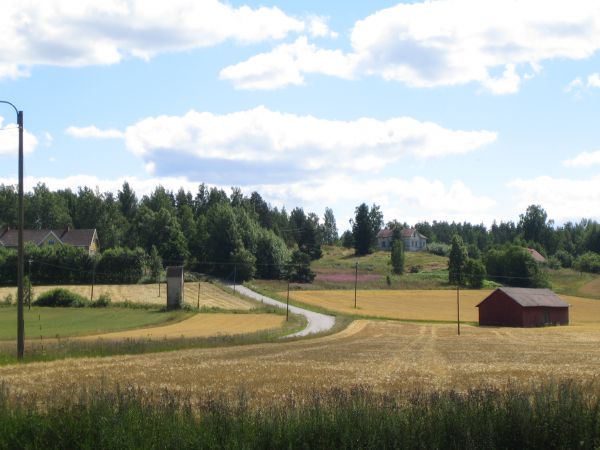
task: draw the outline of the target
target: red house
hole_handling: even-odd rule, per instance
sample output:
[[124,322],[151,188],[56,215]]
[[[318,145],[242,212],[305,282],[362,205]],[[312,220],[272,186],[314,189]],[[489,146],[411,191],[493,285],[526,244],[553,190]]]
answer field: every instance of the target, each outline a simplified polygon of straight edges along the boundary
[[550,325],[569,325],[569,305],[549,289],[511,288],[502,287],[497,289],[476,306],[479,308],[479,325],[531,327]]

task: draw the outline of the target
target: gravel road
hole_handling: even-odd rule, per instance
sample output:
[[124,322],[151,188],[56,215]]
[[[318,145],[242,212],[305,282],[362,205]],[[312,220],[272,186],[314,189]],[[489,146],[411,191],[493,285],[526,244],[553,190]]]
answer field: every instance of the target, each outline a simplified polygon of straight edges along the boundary
[[[296,314],[304,316],[308,321],[306,328],[296,333],[286,336],[287,337],[291,337],[304,336],[329,330],[335,325],[335,317],[311,311],[298,307],[290,305],[289,308],[290,312]],[[240,293],[263,303],[286,309],[286,304],[258,293],[244,286],[236,285],[235,290]],[[233,288],[233,284],[228,284],[228,287]]]

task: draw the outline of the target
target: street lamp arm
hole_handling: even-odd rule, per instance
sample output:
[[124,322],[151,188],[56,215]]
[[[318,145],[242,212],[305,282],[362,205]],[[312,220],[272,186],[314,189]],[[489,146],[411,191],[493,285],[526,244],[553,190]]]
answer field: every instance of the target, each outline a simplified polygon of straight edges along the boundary
[[7,104],[11,106],[12,106],[15,111],[18,117],[19,115],[19,111],[15,105],[10,102],[6,101],[0,100],[0,103]]

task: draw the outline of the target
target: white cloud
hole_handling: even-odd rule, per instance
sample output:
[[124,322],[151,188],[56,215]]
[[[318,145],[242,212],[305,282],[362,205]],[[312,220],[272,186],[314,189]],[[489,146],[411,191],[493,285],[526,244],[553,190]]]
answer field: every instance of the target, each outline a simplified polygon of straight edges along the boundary
[[44,141],[44,146],[49,147],[51,147],[53,143],[54,139],[51,133],[50,133],[46,131],[43,135]]
[[312,37],[325,37],[336,38],[338,37],[338,33],[331,30],[330,29],[327,22],[327,18],[319,16],[310,16],[308,23],[308,31]]
[[352,57],[344,54],[339,50],[318,49],[314,44],[309,44],[306,36],[301,36],[293,44],[281,44],[269,52],[256,55],[243,62],[222,69],[219,78],[232,81],[237,89],[262,89],[267,90],[278,89],[290,85],[299,85],[304,84],[304,74],[317,73],[346,78],[352,78],[356,63]]
[[563,161],[563,164],[568,167],[589,167],[596,164],[600,164],[600,151],[594,151],[592,152],[583,152],[578,155],[574,158]]
[[[351,67],[355,76],[366,74],[375,75],[416,87],[430,87],[459,85],[475,82],[496,94],[515,93],[523,79],[529,79],[540,70],[542,62],[559,58],[575,60],[589,58],[600,48],[600,11],[596,0],[551,1],[543,0],[439,0],[414,3],[403,3],[378,11],[355,24],[351,34],[352,51],[336,58],[325,70],[316,72],[340,76],[331,65],[338,65],[338,71],[349,77],[345,69]],[[271,74],[260,70],[260,63],[266,60],[273,61],[282,50],[278,47],[270,53],[264,53],[258,58],[243,62],[245,70],[238,78],[230,77],[238,87],[253,88],[272,88],[273,84],[258,79]],[[294,71],[287,84],[298,84],[298,73],[311,73],[315,70],[305,69],[301,58],[294,58]],[[243,84],[243,78],[253,78],[253,83]],[[284,86],[283,82],[278,78],[277,87]],[[534,72],[524,73],[525,68],[532,68]],[[311,53],[317,53],[319,49],[311,47]]]
[[557,221],[577,219],[583,217],[600,219],[600,176],[593,177],[589,179],[577,179],[555,178],[547,176],[542,176],[527,180],[519,179],[511,181],[508,186],[517,190],[515,207],[522,211],[530,204],[542,204],[550,217]]
[[[146,161],[156,163],[152,168],[159,170],[188,170],[191,165],[201,166],[202,161],[218,161],[260,165],[262,173],[268,172],[269,167],[289,168],[298,175],[331,171],[333,167],[338,171],[362,172],[377,171],[406,155],[425,158],[468,153],[496,140],[496,133],[484,130],[476,131],[451,130],[430,122],[422,122],[409,117],[400,117],[383,120],[364,118],[348,121],[319,119],[313,116],[301,116],[273,111],[261,106],[250,110],[221,115],[204,112],[191,111],[183,116],[168,116],[148,117],[126,128],[125,137],[127,147]],[[181,158],[188,163],[166,169],[165,165],[176,164]]]
[[593,73],[588,75],[585,81],[580,77],[575,78],[569,83],[565,89],[565,92],[574,92],[576,97],[580,98],[583,92],[583,91],[598,88],[600,88],[600,73]]
[[72,126],[68,127],[65,131],[66,134],[76,138],[90,138],[101,139],[120,138],[124,138],[124,132],[114,129],[110,129],[102,130],[92,125],[93,126],[82,127],[78,127]]
[[455,181],[449,184],[436,180],[430,180],[420,177],[405,179],[393,177],[381,179],[357,180],[347,176],[337,175],[328,178],[307,182],[301,182],[282,185],[262,185],[248,186],[248,190],[256,190],[275,204],[290,206],[296,204],[310,211],[322,212],[327,205],[335,208],[339,228],[345,228],[348,220],[354,216],[354,207],[363,201],[369,204],[374,203],[380,205],[386,221],[396,219],[413,224],[419,221],[428,220],[471,221],[475,223],[492,223],[495,201],[485,196],[475,195],[462,181]]
[[[19,140],[18,133],[18,127],[16,123],[10,123],[4,124],[4,118],[0,116],[0,156],[7,155],[13,155],[16,157],[18,153]],[[24,129],[23,136],[23,150],[25,154],[29,154],[35,151],[38,144],[38,140],[36,136]]]
[[[159,184],[167,189],[177,191],[181,186],[186,190],[194,193],[197,191],[199,183],[189,181],[185,178],[181,177],[174,177],[152,178],[143,179],[136,177],[129,177],[125,176],[112,179],[100,178],[93,175],[85,175],[82,174],[65,177],[38,177],[26,176],[24,179],[24,185],[25,191],[30,191],[39,183],[45,183],[51,191],[68,188],[75,190],[79,187],[87,186],[94,189],[97,187],[100,192],[111,192],[115,193],[122,188],[124,182],[127,181],[135,192],[138,197],[150,194]],[[0,178],[0,184],[9,185],[17,185],[17,178]],[[223,188],[227,191],[230,188]]]
[[43,0],[3,0],[0,18],[0,78],[24,76],[30,67],[37,65],[52,65],[73,67],[115,64],[127,56],[148,59],[159,53],[187,50],[200,47],[212,46],[228,40],[247,43],[283,38],[291,32],[301,32],[307,27],[304,22],[289,16],[276,7],[264,7],[252,8],[245,6],[236,7],[218,0],[172,0],[167,2],[160,0]]

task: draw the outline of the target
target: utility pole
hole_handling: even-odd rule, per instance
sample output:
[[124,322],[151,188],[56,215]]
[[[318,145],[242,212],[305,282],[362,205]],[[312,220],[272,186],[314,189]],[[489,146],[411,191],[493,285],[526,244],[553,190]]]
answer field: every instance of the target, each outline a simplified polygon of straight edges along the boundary
[[286,309],[286,321],[290,320],[289,319],[289,303],[290,285],[290,281],[288,276],[287,290],[287,294]]
[[234,294],[236,291],[236,278],[237,266],[238,265],[234,264],[233,285]]
[[7,104],[13,107],[17,115],[18,135],[18,231],[18,247],[17,270],[17,282],[18,286],[17,293],[17,357],[20,362],[23,358],[24,354],[24,313],[23,309],[24,285],[23,279],[24,277],[24,247],[23,238],[24,216],[24,205],[23,198],[24,194],[23,181],[23,166],[24,162],[23,151],[23,111],[19,111],[14,104],[7,101],[0,100],[0,103]]
[[198,281],[198,285],[197,302],[197,307],[199,310],[200,298],[200,293],[201,283],[202,282]]
[[358,260],[355,264],[355,277],[354,296],[354,307],[356,310],[357,306],[357,284],[358,266]]
[[31,266],[33,261],[31,258],[28,260],[29,266],[29,274],[28,278],[29,282],[28,291],[28,308],[30,311],[31,307],[31,292],[32,288],[31,273],[32,275]]
[[94,291],[95,277],[96,263],[95,256],[93,260],[92,277],[92,281],[91,290],[90,301],[94,302],[93,301]]
[[459,283],[457,283],[457,334],[460,335],[460,294]]

